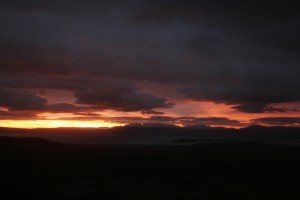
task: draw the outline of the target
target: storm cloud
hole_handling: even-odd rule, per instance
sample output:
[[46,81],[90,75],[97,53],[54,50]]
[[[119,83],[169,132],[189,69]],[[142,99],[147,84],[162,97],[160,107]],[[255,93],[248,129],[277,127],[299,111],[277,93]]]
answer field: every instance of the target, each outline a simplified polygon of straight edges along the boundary
[[144,93],[137,92],[134,87],[129,87],[125,85],[117,85],[117,87],[109,87],[102,90],[98,90],[80,91],[75,92],[75,96],[77,99],[76,103],[81,104],[92,105],[97,107],[100,109],[111,109],[125,111],[125,112],[132,111],[141,111],[145,113],[153,111],[153,109],[158,108],[172,108],[173,104],[167,102],[167,99],[157,97],[153,95]]
[[298,117],[270,117],[268,118],[261,118],[252,120],[252,122],[257,123],[267,124],[271,125],[282,126],[295,125],[299,125],[300,123],[300,118]]
[[[198,111],[198,116],[191,116],[194,112],[180,112],[179,108],[195,103],[211,102],[228,106],[234,112],[253,115],[259,113],[287,115],[298,113],[297,105],[300,100],[299,87],[300,61],[298,56],[300,48],[300,13],[293,2],[271,3],[256,1],[227,1],[215,0],[209,1],[183,0],[126,0],[104,1],[63,0],[59,1],[37,0],[22,1],[18,0],[0,1],[0,69],[0,107],[3,107],[0,115],[8,117],[12,114],[6,112],[29,112],[33,115],[45,112],[91,113],[110,110],[127,113],[136,112],[151,116],[162,115],[167,118],[171,117],[170,123],[183,122],[187,124],[190,117],[193,124],[233,124],[239,126],[239,122],[230,118],[230,113],[218,113],[213,123],[205,118],[212,120],[210,113]],[[69,99],[51,102],[47,90],[62,91],[70,95]],[[225,116],[224,122],[218,122],[220,115]],[[204,123],[197,121],[193,122],[194,118],[201,118]],[[165,87],[158,88],[153,85],[160,85]]]
[[24,11],[37,11],[44,12],[55,13],[63,15],[88,15],[92,16],[96,15],[100,15],[104,12],[107,12],[116,7],[124,6],[126,1],[118,0],[111,1],[95,0],[83,1],[85,0],[64,0],[56,1],[58,0],[53,1],[45,0],[30,0],[25,2],[21,0],[5,0],[0,2],[0,6],[4,8],[13,9]]

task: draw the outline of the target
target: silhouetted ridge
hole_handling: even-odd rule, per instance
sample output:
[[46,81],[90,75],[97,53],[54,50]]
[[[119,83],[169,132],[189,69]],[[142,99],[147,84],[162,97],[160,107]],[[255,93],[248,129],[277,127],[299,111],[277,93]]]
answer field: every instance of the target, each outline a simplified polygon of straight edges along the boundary
[[181,128],[175,125],[170,124],[158,123],[132,123],[125,126],[126,127],[136,127],[151,128]]
[[250,129],[252,130],[259,129],[257,130],[261,129],[265,129],[270,128],[265,126],[259,125],[252,125],[248,126],[242,129]]
[[192,129],[197,129],[206,130],[215,129],[207,125],[192,125],[190,126],[186,126],[183,128]]

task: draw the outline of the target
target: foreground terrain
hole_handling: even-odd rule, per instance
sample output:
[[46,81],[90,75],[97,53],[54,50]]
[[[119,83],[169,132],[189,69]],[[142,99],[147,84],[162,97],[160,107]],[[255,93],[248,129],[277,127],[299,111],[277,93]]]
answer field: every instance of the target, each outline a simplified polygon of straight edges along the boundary
[[0,137],[0,183],[1,199],[40,200],[56,199],[89,200],[97,199],[118,200],[177,200],[201,199],[208,200],[261,199],[265,200],[300,199],[300,172],[300,148],[292,146],[238,142],[232,142],[186,145],[74,145],[51,142],[43,139]]

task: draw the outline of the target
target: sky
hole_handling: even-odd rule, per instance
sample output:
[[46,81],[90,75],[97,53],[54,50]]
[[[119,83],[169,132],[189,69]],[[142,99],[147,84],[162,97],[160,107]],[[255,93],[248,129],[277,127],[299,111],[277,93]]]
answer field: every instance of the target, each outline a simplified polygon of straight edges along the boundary
[[300,56],[300,12],[294,3],[288,1],[278,2],[215,0],[206,1],[188,0],[110,0],[0,0],[0,126],[28,128],[37,127],[110,127],[135,123],[157,124],[161,123],[181,126],[202,125],[230,127],[242,127],[254,124],[270,126],[300,126]]

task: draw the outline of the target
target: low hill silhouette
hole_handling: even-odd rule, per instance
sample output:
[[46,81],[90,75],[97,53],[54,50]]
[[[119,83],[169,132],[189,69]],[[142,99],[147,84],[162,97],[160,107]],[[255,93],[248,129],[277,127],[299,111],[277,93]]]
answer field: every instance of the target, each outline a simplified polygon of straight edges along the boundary
[[170,199],[181,199],[190,200],[204,198],[210,200],[242,199],[247,200],[255,199],[259,200],[270,199],[278,200],[285,199],[299,199],[300,195],[299,188],[300,148],[291,146],[242,142],[232,142],[210,143],[183,146],[173,145],[74,145],[51,142],[43,139],[0,137],[0,155],[1,159],[0,176],[1,198],[7,200],[17,199],[22,200],[45,200],[110,199],[114,200],[151,199],[161,200]]

